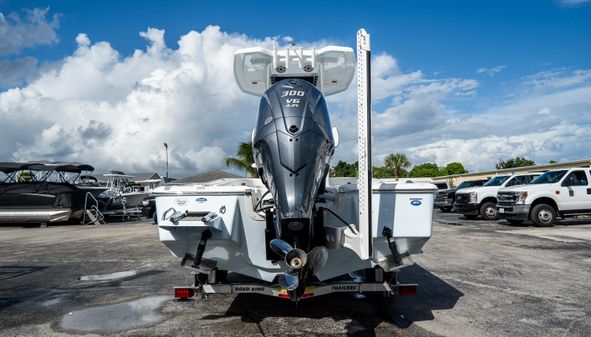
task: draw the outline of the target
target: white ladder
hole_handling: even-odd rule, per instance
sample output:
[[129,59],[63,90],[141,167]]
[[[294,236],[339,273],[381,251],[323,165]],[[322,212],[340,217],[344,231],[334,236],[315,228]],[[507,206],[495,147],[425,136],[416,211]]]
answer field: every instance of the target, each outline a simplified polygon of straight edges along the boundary
[[84,213],[84,217],[83,222],[84,225],[91,225],[89,224],[98,225],[105,225],[106,223],[104,219],[104,216],[98,209],[95,205],[92,205],[90,209],[86,209]]
[[[92,224],[97,225],[105,225],[106,223],[104,219],[104,215],[100,211],[98,208],[99,203],[97,199],[89,192],[87,192],[85,197],[85,201],[83,217],[82,222],[83,225],[88,225]],[[88,208],[89,200],[95,203]]]

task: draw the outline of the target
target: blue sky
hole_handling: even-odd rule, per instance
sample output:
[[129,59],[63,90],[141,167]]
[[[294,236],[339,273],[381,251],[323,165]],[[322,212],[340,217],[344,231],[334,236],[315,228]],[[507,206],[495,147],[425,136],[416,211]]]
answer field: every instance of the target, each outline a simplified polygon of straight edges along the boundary
[[228,32],[243,33],[256,38],[279,35],[289,35],[296,41],[314,41],[325,39],[348,45],[354,45],[355,31],[362,26],[372,34],[373,52],[388,52],[396,55],[401,67],[409,70],[420,69],[426,72],[458,76],[471,76],[478,68],[506,65],[503,77],[520,76],[552,67],[588,67],[591,62],[591,2],[574,5],[555,0],[505,1],[371,1],[365,6],[346,1],[326,1],[307,6],[285,5],[279,1],[270,6],[264,1],[234,1],[230,2],[210,1],[22,1],[14,2],[0,1],[0,9],[4,12],[20,11],[24,8],[50,8],[50,14],[60,14],[59,43],[27,51],[41,59],[59,59],[69,54],[76,46],[74,40],[78,33],[85,32],[94,39],[108,41],[123,54],[128,54],[144,42],[137,33],[151,26],[167,30],[167,43],[174,44],[179,36],[191,30],[201,30],[209,25],[218,25]]
[[[34,89],[63,109],[74,101],[106,112],[101,102],[108,101],[112,108],[130,101],[131,89],[116,100],[104,98],[106,87],[92,88],[99,94],[76,97],[49,94],[43,88],[43,80],[52,71],[62,72],[68,62],[86,42],[77,38],[83,32],[91,45],[101,41],[108,42],[111,68],[124,63],[138,49],[146,52],[155,39],[139,35],[150,27],[165,31],[164,40],[167,48],[175,52],[179,50],[178,41],[192,31],[202,34],[211,26],[219,26],[226,40],[241,38],[244,43],[263,43],[267,37],[291,37],[298,44],[321,45],[325,42],[354,47],[357,28],[364,27],[372,36],[372,53],[388,65],[381,77],[392,83],[405,82],[374,102],[378,120],[399,119],[377,136],[377,161],[390,152],[407,152],[414,163],[434,161],[441,165],[454,160],[464,161],[471,170],[493,168],[495,158],[525,155],[543,163],[549,159],[573,160],[591,157],[591,152],[583,147],[565,152],[568,136],[555,145],[557,125],[567,129],[567,121],[550,119],[553,112],[563,116],[584,116],[573,122],[579,129],[589,127],[589,100],[585,98],[591,79],[591,0],[493,1],[371,1],[362,5],[344,1],[325,1],[312,4],[252,1],[248,2],[192,1],[0,1],[0,9],[7,27],[35,26],[28,16],[33,9],[41,10],[45,25],[32,33],[39,37],[12,49],[0,44],[0,77],[12,62],[26,63],[21,74],[15,74],[17,67],[10,67],[11,73],[0,78],[0,95],[4,93],[4,112],[0,104],[0,122],[15,123],[7,109],[10,90]],[[53,105],[42,105],[32,111],[24,100],[16,109],[39,120],[39,127],[28,138],[22,137],[0,148],[0,160],[26,159],[25,149],[54,139],[41,139],[38,132],[60,134],[56,130],[98,127],[116,131],[113,120],[97,118],[92,125],[68,125],[64,121],[37,116],[39,109],[50,109]],[[515,123],[497,132],[474,133],[474,128],[490,118],[504,118]],[[160,153],[148,160],[129,163],[122,159],[109,156],[109,166],[129,165],[129,169],[149,169],[158,165]],[[187,157],[192,149],[184,147],[182,156],[171,161],[180,172],[211,169],[217,165],[195,167]],[[472,160],[465,158],[474,150],[479,137],[512,146],[488,146],[487,156]],[[229,138],[222,142],[212,141],[215,158],[231,154],[235,143],[242,140]],[[48,159],[69,159],[86,156],[73,148],[47,154],[35,153]],[[344,126],[355,111],[336,104],[334,124]],[[518,127],[536,115],[548,118],[547,130]],[[405,125],[405,118],[414,114],[438,121],[432,124]],[[457,156],[457,150],[441,149],[442,144],[450,148],[470,140],[475,144]],[[529,147],[518,144],[521,136],[537,137],[543,130],[545,135]],[[173,70],[176,66],[160,57],[160,62],[149,63],[157,69]],[[426,85],[439,85],[438,93],[420,94]],[[337,154],[337,159],[354,160],[354,150]],[[191,144],[198,153],[211,145],[205,141]],[[151,71],[136,72],[135,81],[147,80]],[[464,127],[471,128],[463,133],[458,121],[468,121]],[[354,137],[345,132],[345,140],[354,145]],[[534,105],[536,101],[549,102],[544,106]],[[66,78],[55,77],[56,86]],[[524,109],[523,119],[519,119],[519,109]],[[253,99],[246,101],[257,109]],[[441,129],[439,135],[428,130]]]

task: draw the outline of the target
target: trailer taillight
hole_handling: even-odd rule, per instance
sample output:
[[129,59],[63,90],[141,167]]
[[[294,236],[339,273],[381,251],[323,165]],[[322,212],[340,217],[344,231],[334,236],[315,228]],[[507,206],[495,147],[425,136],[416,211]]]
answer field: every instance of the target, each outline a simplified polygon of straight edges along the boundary
[[398,288],[398,292],[399,296],[416,296],[417,294],[417,286],[415,285],[399,285]]
[[190,298],[194,296],[194,289],[190,288],[174,288],[174,297],[178,299],[185,300]]

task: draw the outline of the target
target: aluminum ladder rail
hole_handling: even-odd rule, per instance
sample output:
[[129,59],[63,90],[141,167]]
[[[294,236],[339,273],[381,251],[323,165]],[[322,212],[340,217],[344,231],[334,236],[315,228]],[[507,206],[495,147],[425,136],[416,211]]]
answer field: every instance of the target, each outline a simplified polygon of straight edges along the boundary
[[[91,224],[98,225],[105,225],[106,223],[104,219],[104,215],[102,214],[98,208],[99,203],[97,199],[90,192],[86,192],[85,201],[83,217],[82,224],[87,225]],[[95,202],[88,209],[89,200]]]

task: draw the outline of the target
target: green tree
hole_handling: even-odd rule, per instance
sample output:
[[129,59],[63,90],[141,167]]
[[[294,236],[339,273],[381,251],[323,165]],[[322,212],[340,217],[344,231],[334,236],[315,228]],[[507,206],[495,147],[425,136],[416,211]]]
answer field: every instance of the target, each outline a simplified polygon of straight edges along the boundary
[[509,159],[510,160],[504,161],[500,160],[498,164],[496,164],[496,168],[499,169],[513,168],[517,167],[530,166],[535,165],[535,161],[527,159],[526,158],[517,156],[517,157]]
[[550,164],[557,163],[557,161],[555,160],[549,160],[548,164],[549,163]]
[[238,147],[236,153],[236,157],[231,157],[223,159],[225,165],[247,173],[252,177],[258,177],[258,173],[257,169],[252,167],[252,165],[254,162],[254,157],[252,149],[252,142],[241,142]]
[[446,167],[442,169],[441,170],[444,175],[463,174],[468,172],[461,163],[457,162],[450,162],[452,163],[448,163]]
[[422,163],[424,164],[417,165],[412,168],[410,172],[410,176],[413,177],[429,177],[442,176],[441,171],[439,167],[434,163]]
[[344,161],[339,161],[335,167],[331,169],[331,176],[336,177],[356,177],[358,174],[358,164],[357,160],[354,164],[350,164]]
[[403,176],[406,171],[411,165],[410,161],[408,159],[405,154],[399,153],[389,154],[384,160],[384,166],[393,172],[396,179],[398,179]]
[[374,166],[372,170],[372,176],[375,178],[390,178],[395,176],[394,172],[389,168],[385,167],[376,167]]

